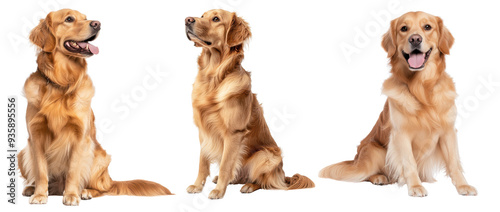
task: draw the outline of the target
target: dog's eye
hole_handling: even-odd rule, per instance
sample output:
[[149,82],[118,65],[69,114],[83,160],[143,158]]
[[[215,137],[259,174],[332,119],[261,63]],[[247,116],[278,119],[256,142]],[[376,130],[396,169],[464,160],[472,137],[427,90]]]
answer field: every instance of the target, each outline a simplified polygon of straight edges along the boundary
[[402,32],[406,32],[408,30],[407,26],[403,26],[401,29]]
[[69,16],[65,19],[65,23],[66,22],[70,23],[74,21],[74,18],[70,16]]
[[201,17],[202,18],[204,18],[203,14]]
[[221,20],[217,17],[214,17],[213,20],[215,22],[219,22]]
[[431,26],[427,24],[427,25],[424,26],[425,30],[429,31],[430,30],[433,28]]

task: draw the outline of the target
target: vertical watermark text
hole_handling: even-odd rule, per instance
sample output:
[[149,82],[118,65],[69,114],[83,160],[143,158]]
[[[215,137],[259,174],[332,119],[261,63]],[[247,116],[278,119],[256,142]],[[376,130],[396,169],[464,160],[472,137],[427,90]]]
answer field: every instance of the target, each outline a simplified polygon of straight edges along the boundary
[[16,143],[17,137],[17,97],[15,96],[8,97],[7,106],[7,154],[8,166],[7,170],[8,178],[7,187],[8,203],[16,204],[17,200],[17,177],[16,173],[17,167],[17,147]]

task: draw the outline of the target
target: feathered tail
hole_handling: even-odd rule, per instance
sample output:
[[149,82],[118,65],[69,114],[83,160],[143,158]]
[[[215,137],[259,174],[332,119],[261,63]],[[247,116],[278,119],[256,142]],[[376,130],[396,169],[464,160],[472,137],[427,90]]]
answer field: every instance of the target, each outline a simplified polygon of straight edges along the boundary
[[314,188],[315,186],[314,182],[312,180],[305,176],[298,174],[296,174],[291,177],[285,177],[285,183],[288,185],[287,190],[299,189],[308,188]]
[[111,186],[109,190],[104,193],[107,195],[121,195],[144,196],[149,196],[166,195],[170,195],[172,194],[168,189],[161,185],[157,183],[149,181],[143,180],[132,180],[130,181],[113,181]]

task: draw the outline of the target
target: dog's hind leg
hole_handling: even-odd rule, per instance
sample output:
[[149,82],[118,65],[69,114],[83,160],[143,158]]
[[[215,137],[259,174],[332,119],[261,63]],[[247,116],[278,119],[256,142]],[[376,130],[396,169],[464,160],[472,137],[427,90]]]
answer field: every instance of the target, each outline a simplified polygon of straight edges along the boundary
[[266,147],[256,152],[249,158],[245,164],[245,167],[248,171],[248,183],[243,186],[241,190],[242,193],[250,193],[261,188],[268,189],[274,188],[275,189],[287,189],[287,185],[285,182],[285,175],[282,169],[282,162],[281,151],[279,147]]
[[[384,168],[386,155],[387,151],[382,147],[377,146],[371,143],[369,143],[361,149],[355,159],[350,161],[345,161],[335,164],[326,167],[321,170],[319,176],[323,178],[331,178],[337,180],[347,181],[354,182],[358,182],[368,180],[375,184],[380,184],[380,182],[386,182],[380,177],[379,173],[383,172]],[[384,179],[387,180],[387,177]]]

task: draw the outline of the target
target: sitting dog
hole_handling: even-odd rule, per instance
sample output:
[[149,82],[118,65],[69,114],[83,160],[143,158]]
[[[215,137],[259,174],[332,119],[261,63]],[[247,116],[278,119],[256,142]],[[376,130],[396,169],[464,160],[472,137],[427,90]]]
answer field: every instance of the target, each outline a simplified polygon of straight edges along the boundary
[[269,189],[287,189],[310,188],[314,187],[314,183],[307,177],[297,174],[291,178],[287,178],[282,168],[283,165],[281,151],[272,137],[263,115],[263,110],[251,90],[251,83],[250,74],[241,65],[244,55],[243,44],[251,35],[249,25],[234,13],[222,10],[210,10],[199,18],[189,17],[185,19],[187,37],[198,47],[202,47],[202,52],[198,59],[199,71],[193,86],[192,101],[195,123],[199,130],[200,147],[199,172],[195,183],[187,188],[188,193],[198,193],[202,191],[206,178],[210,173],[209,168],[211,163],[215,162],[220,165],[219,176],[213,181],[218,184],[209,194],[209,199],[218,199],[223,197],[229,183],[236,184],[245,184],[241,189],[241,193],[250,193],[260,188]]
[[23,196],[31,196],[29,202],[33,204],[43,204],[47,202],[48,195],[63,195],[63,205],[78,205],[81,199],[85,200],[104,195],[130,195],[147,196],[172,194],[168,189],[156,183],[142,180],[124,181],[114,181],[110,178],[107,168],[111,159],[96,140],[96,131],[94,123],[94,116],[91,106],[91,100],[94,94],[94,87],[86,71],[87,67],[86,58],[99,53],[99,48],[89,43],[97,37],[101,26],[99,21],[86,20],[86,16],[74,10],[64,9],[49,13],[31,32],[29,40],[39,48],[37,61],[38,67],[36,72],[32,73],[25,83],[24,90],[28,102],[26,118],[29,135],[28,144],[19,154],[19,168],[22,176],[25,180],[26,186],[23,192]]
[[459,157],[456,130],[454,126],[457,113],[455,102],[456,94],[454,84],[451,78],[445,71],[445,58],[454,42],[454,38],[444,25],[441,18],[422,12],[409,12],[392,21],[389,31],[383,36],[382,46],[389,55],[392,75],[383,83],[383,93],[388,96],[385,106],[371,132],[359,145],[354,160],[341,162],[324,168],[320,173],[320,177],[357,182],[366,180],[378,185],[399,182],[400,185],[407,184],[410,196],[422,197],[427,195],[426,189],[422,186],[422,182],[434,182],[433,174],[444,167],[460,195],[477,195],[476,189],[468,184],[463,175]]

